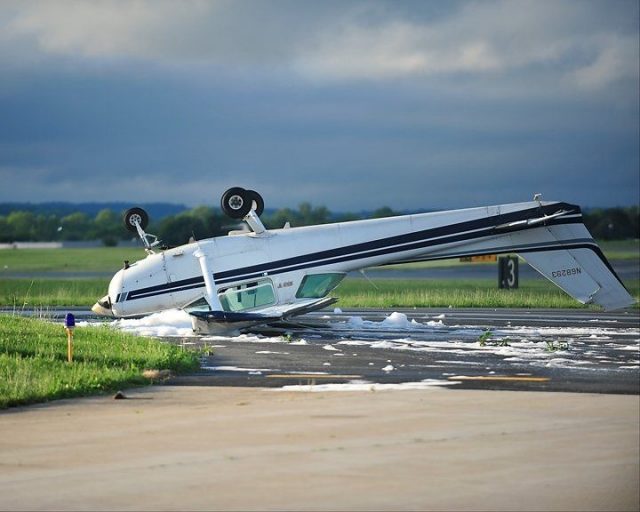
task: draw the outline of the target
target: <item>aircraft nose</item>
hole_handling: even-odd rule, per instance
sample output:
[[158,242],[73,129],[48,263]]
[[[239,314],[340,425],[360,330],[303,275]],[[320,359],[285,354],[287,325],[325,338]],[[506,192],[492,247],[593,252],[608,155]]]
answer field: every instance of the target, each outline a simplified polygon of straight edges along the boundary
[[111,302],[109,295],[106,295],[101,299],[91,308],[94,313],[101,316],[109,316],[113,317],[114,315]]

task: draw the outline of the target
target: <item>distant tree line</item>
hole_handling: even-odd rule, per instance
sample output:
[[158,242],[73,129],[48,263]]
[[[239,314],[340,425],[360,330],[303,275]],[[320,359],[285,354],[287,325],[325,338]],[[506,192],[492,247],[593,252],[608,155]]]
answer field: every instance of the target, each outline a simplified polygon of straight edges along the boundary
[[[119,240],[128,240],[134,237],[123,227],[122,214],[106,207],[93,216],[79,211],[62,216],[52,213],[42,213],[20,210],[0,216],[0,243],[7,243],[27,241],[78,241],[101,240],[105,246],[116,246]],[[152,222],[147,231],[157,235],[166,245],[173,246],[185,243],[191,238],[199,239],[226,234],[229,230],[240,229],[241,224],[227,217],[217,208],[200,206],[174,215],[168,215],[156,222]],[[386,217],[402,214],[385,206],[369,214],[333,214],[324,206],[313,207],[310,203],[301,203],[297,210],[287,208],[263,212],[262,221],[269,228],[281,228],[288,222],[293,226],[300,226],[361,219]],[[638,206],[622,208],[592,209],[583,212],[585,224],[596,239],[613,240],[639,238],[639,224],[640,212]]]
[[[77,212],[83,212],[93,219],[101,210],[110,209],[116,212],[122,212],[132,206],[129,202],[88,202],[84,203],[54,202],[30,203],[26,202],[7,202],[5,203],[0,203],[0,216],[5,216],[17,211],[29,211],[35,214],[56,215],[61,218]],[[160,219],[170,215],[175,215],[188,209],[185,205],[173,203],[151,202],[153,203],[145,203],[141,205],[148,213],[151,217]]]

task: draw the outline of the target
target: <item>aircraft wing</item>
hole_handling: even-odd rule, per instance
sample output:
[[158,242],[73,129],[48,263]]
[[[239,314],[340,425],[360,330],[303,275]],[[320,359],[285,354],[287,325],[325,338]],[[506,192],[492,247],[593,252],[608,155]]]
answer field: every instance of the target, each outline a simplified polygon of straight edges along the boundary
[[194,326],[199,332],[208,333],[232,329],[238,329],[254,325],[266,324],[284,320],[291,316],[303,314],[323,308],[335,303],[337,299],[329,297],[318,299],[311,299],[298,301],[294,304],[288,304],[273,306],[250,312],[204,311],[192,311],[188,313],[195,318]]
[[188,313],[200,320],[212,323],[227,324],[232,326],[241,324],[266,323],[281,320],[283,315],[270,315],[258,313],[235,312],[217,311],[193,311]]

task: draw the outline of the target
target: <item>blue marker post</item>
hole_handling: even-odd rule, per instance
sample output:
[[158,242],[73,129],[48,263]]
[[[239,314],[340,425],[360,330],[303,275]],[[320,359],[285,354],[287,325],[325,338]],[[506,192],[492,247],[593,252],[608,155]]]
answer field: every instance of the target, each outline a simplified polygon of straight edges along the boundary
[[68,348],[68,361],[70,364],[73,360],[73,330],[75,326],[75,316],[71,313],[67,313],[65,317],[65,321],[64,323],[67,334]]

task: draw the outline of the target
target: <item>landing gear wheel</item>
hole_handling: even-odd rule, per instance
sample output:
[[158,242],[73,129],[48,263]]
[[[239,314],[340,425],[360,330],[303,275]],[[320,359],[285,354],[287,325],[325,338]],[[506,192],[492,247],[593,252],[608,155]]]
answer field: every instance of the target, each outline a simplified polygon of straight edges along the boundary
[[247,191],[240,187],[232,187],[223,194],[221,200],[221,207],[223,212],[228,216],[235,219],[240,219],[246,216],[251,209],[253,200],[256,200],[250,191]]
[[124,215],[124,222],[126,229],[130,231],[135,233],[137,232],[136,223],[137,222],[143,230],[148,226],[149,218],[147,212],[143,209],[138,207],[134,207],[127,210]]
[[255,211],[257,216],[260,217],[264,210],[264,201],[260,194],[255,191],[251,190],[246,190],[247,194],[252,198],[252,207]]

